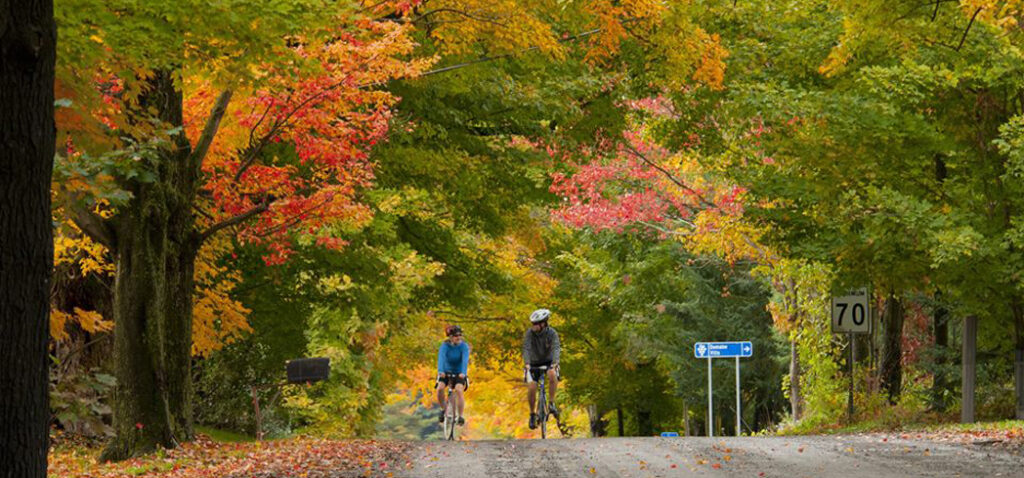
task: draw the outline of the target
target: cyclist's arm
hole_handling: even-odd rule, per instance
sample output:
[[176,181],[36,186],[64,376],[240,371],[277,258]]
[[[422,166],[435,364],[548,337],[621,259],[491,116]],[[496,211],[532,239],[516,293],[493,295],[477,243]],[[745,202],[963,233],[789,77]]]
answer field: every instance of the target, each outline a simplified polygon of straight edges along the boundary
[[524,336],[522,350],[523,363],[527,366],[529,366],[531,359],[532,354],[530,337],[529,336],[530,332],[531,331],[527,330]]
[[561,348],[560,343],[560,339],[557,332],[551,329],[553,334],[552,355],[552,366],[559,364],[560,358],[560,350]]
[[460,374],[465,375],[468,373],[468,364],[470,352],[471,350],[468,342],[463,342],[464,350],[463,349],[462,360],[460,366]]
[[443,342],[440,347],[438,353],[437,370],[439,376],[443,374],[444,368],[444,355],[445,348],[447,344]]

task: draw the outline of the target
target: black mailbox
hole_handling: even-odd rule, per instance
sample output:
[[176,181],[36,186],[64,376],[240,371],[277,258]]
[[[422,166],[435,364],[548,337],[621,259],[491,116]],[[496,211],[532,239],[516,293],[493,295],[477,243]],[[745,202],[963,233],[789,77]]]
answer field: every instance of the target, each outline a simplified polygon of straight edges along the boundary
[[288,361],[286,365],[287,379],[288,383],[296,384],[311,383],[328,379],[330,368],[330,358],[301,358]]

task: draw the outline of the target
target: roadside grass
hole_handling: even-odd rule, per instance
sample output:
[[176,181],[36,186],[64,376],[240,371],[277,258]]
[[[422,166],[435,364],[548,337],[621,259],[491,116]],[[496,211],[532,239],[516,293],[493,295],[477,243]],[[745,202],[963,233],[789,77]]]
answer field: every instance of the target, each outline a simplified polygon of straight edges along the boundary
[[812,420],[796,423],[786,422],[776,431],[775,435],[786,436],[820,434],[830,435],[835,434],[880,433],[892,432],[942,434],[982,435],[997,433],[1014,438],[1024,439],[1024,420],[1006,420],[969,423],[959,423],[947,415],[921,414],[913,420],[896,420],[890,416],[877,417],[859,420],[852,423],[817,423]]

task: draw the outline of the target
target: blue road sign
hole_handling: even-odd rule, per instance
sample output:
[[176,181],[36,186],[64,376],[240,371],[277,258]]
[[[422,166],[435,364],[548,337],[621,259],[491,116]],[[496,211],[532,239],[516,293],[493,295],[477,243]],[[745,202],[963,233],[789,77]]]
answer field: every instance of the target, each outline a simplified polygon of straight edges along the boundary
[[694,344],[694,353],[696,358],[722,358],[745,357],[751,357],[753,353],[752,343],[748,341],[744,342],[699,342]]
[[663,437],[677,437],[679,436],[678,432],[662,432],[661,435]]

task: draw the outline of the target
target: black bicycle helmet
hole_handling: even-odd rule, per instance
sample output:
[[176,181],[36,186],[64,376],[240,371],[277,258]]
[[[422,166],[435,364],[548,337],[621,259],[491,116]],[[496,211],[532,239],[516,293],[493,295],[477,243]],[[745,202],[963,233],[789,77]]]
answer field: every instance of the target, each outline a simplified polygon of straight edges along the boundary
[[446,336],[450,337],[455,336],[460,336],[464,334],[461,327],[457,325],[450,325],[446,327]]

